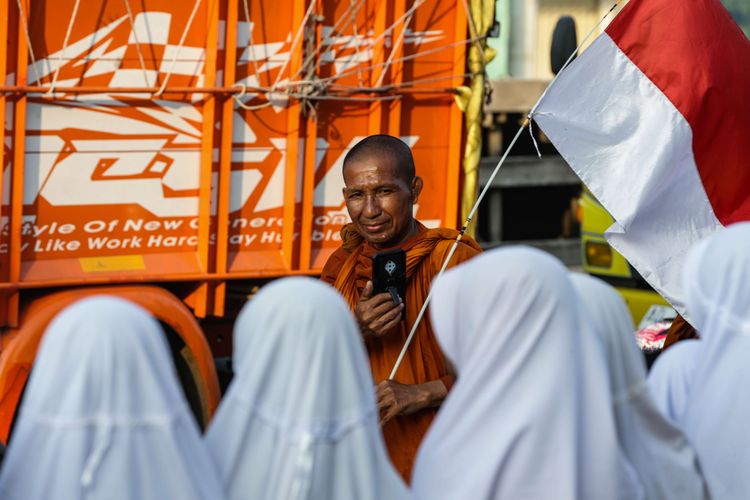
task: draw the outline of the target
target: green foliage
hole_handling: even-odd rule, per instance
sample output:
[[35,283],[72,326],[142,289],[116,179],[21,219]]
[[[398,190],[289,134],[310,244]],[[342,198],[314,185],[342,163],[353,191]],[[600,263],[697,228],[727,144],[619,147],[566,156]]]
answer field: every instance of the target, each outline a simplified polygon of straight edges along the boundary
[[732,15],[737,23],[742,28],[746,35],[750,38],[750,1],[746,0],[722,0],[722,2]]

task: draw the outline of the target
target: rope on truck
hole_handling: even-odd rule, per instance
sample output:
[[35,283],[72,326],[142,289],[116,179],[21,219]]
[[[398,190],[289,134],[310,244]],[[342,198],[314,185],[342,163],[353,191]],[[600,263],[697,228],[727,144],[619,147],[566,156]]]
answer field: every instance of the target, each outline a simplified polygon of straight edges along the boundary
[[[407,29],[415,13],[428,0],[416,0],[413,5],[381,33],[367,43],[372,46],[380,42],[400,25],[404,26],[394,44],[386,61],[366,66],[359,64],[338,74],[323,78],[317,77],[320,53],[334,34],[346,31],[350,26],[353,33],[354,53],[350,56],[360,60],[362,46],[357,27],[356,16],[364,4],[364,0],[350,0],[349,5],[320,43],[308,44],[316,47],[305,58],[299,69],[286,81],[281,81],[289,66],[290,57],[285,61],[273,82],[268,78],[268,85],[260,86],[260,70],[256,57],[251,57],[257,85],[251,86],[238,82],[228,86],[225,93],[231,94],[238,106],[246,110],[255,111],[272,105],[271,95],[276,94],[301,100],[306,110],[314,112],[313,103],[319,101],[370,102],[400,99],[402,95],[381,95],[391,92],[404,92],[408,89],[417,90],[418,85],[472,76],[468,73],[437,78],[418,79],[405,81],[393,85],[383,84],[389,68],[395,64],[413,60],[459,46],[480,42],[485,37],[477,36],[396,58],[396,49],[403,44]],[[141,42],[135,28],[135,20],[129,0],[123,0],[133,35],[139,62],[144,81],[144,90],[152,92],[152,97],[159,97],[170,90],[167,86],[202,1],[195,0],[188,21],[183,30],[178,44],[172,55],[166,75],[155,90],[151,88]],[[76,0],[66,32],[62,50],[57,57],[57,64],[51,82],[43,95],[54,96],[63,60],[80,5],[80,0]],[[21,0],[16,0],[29,51],[29,55],[37,86],[44,87],[32,45],[27,17]],[[290,52],[298,46],[311,19],[318,21],[319,17],[313,16],[316,0],[310,0],[300,25],[295,33]],[[250,16],[249,0],[243,0],[243,9],[249,32],[249,43],[252,48],[254,25]],[[246,104],[243,100],[249,90],[266,97],[266,102],[253,105]],[[375,85],[365,86],[363,73],[382,68]],[[337,84],[338,79],[357,74],[359,85],[355,86]],[[451,93],[456,93],[454,88],[437,89],[430,87],[424,90]],[[19,87],[3,91],[24,91]],[[356,96],[352,94],[381,94],[368,96]],[[464,0],[464,7],[469,8]],[[202,90],[196,87],[195,92]]]
[[127,11],[133,37],[135,43],[140,66],[141,66],[145,86],[150,86],[147,70],[145,65],[145,61],[143,56],[140,42],[136,30],[134,18],[130,5],[129,0],[123,0],[125,4]]

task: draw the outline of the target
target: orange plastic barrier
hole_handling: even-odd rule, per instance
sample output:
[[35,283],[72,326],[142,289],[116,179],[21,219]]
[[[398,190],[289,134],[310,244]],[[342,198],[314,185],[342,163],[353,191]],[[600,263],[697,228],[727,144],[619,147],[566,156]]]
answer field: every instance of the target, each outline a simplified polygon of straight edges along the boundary
[[22,313],[22,328],[12,329],[0,338],[2,353],[0,357],[0,441],[6,442],[17,406],[31,370],[43,333],[56,314],[69,305],[93,293],[116,295],[150,310],[155,317],[180,337],[190,353],[187,357],[200,406],[196,416],[205,427],[218,405],[220,397],[218,382],[210,349],[197,322],[181,302],[162,288],[151,286],[121,286],[117,287],[96,287],[92,289],[75,289],[57,292],[28,303]]

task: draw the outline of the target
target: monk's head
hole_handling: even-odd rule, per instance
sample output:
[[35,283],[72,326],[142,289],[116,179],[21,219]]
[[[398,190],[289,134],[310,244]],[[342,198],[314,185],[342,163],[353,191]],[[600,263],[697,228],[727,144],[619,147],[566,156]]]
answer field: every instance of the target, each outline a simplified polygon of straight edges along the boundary
[[415,229],[415,222],[413,218],[413,206],[417,201],[423,185],[422,179],[416,176],[414,163],[410,148],[400,139],[386,135],[376,135],[365,138],[349,151],[344,160],[343,173],[345,185],[343,192],[349,214],[359,233],[370,243],[377,248],[384,248],[397,246],[412,234]]

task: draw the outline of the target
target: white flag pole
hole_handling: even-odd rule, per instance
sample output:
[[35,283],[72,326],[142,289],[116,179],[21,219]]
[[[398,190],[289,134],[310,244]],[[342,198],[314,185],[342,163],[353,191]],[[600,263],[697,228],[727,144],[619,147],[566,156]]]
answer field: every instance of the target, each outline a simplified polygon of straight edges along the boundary
[[[521,126],[500,160],[478,198],[469,214],[444,261],[442,266],[436,278],[443,274],[456,250],[460,241],[473,218],[482,200],[485,196],[491,186],[494,179],[511,150],[530,121],[527,118]],[[422,319],[431,299],[432,293],[432,288],[431,288],[412,327],[396,362],[389,376],[388,380],[393,380],[398,369],[407,351],[418,326]]]
[[[529,125],[535,111],[559,76],[567,67],[582,47],[605,20],[619,5],[620,0],[616,0],[614,4],[594,27],[590,31],[567,60],[561,69],[546,88],[531,110],[528,116],[516,134],[490,176],[485,186],[478,197],[472,209],[466,219],[438,274],[434,279],[440,277],[446,269],[457,248],[459,243],[495,178],[510,152],[516,143],[524,129]],[[408,349],[415,333],[431,300],[432,292],[431,288],[422,306],[389,376],[387,380],[393,380]]]

